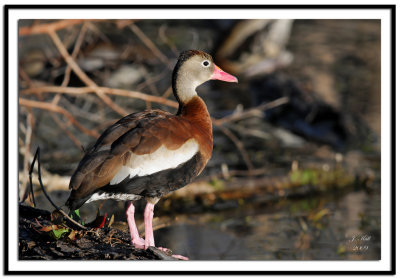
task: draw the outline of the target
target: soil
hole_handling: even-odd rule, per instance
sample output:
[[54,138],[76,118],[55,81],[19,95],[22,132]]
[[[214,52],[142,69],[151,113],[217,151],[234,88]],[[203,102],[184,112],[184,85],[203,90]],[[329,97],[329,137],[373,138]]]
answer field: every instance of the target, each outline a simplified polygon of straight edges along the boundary
[[[78,230],[71,228],[64,224],[60,224],[60,220],[54,218],[55,215],[47,211],[38,209],[31,207],[20,205],[19,210],[19,260],[78,260],[82,259],[99,260],[177,260],[164,252],[152,247],[146,250],[133,248],[130,244],[130,238],[129,234],[118,229],[105,227],[100,229]],[[49,226],[56,226],[68,229],[67,233],[58,239],[50,232],[42,231]],[[73,232],[74,238],[72,241],[68,236]]]

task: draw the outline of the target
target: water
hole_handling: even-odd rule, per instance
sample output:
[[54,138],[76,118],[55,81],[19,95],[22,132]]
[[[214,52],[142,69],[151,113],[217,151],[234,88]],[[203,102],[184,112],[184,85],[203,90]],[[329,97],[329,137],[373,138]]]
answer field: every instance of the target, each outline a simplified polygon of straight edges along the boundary
[[[308,198],[294,200],[288,199],[273,203],[244,204],[233,209],[194,214],[173,214],[160,216],[156,206],[154,224],[156,245],[169,248],[175,253],[187,256],[192,260],[379,260],[381,251],[380,242],[381,238],[380,229],[381,224],[379,187],[375,187],[372,193],[357,191],[344,194],[333,194],[321,196],[312,195]],[[123,204],[112,201],[106,202],[115,206],[104,205],[109,216],[115,214],[116,220],[123,221],[122,230],[128,230],[126,225]],[[98,205],[92,203],[81,208],[81,215],[88,223],[95,217]],[[39,196],[36,201],[41,204],[40,208],[52,210],[51,205],[45,203],[45,199]],[[143,230],[143,212],[138,212],[136,219],[139,229]],[[52,197],[59,204],[63,203],[57,199],[65,200],[66,196],[53,192]],[[157,230],[158,226],[164,227]]]
[[193,215],[177,215],[174,225],[155,231],[156,245],[170,248],[176,253],[187,256],[192,260],[380,260],[380,193],[367,194],[363,191],[349,193],[343,196],[316,197],[293,201],[286,200],[275,204],[266,204],[259,206],[243,206],[231,211]]

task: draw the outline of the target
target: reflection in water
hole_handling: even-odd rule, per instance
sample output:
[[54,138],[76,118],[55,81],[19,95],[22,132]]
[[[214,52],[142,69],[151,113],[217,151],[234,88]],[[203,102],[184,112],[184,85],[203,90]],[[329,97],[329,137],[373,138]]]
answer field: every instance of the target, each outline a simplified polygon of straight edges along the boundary
[[314,197],[308,200],[286,201],[273,205],[269,204],[258,208],[250,207],[241,207],[232,211],[212,214],[187,215],[178,217],[178,224],[156,231],[155,235],[158,245],[171,248],[175,253],[188,256],[192,260],[328,260],[380,260],[380,193],[368,194],[364,192],[353,192],[337,199],[333,197],[329,198]]
[[162,246],[171,248],[176,253],[188,256],[191,259],[214,260],[236,260],[241,254],[247,258],[247,251],[243,239],[232,234],[213,229],[207,226],[181,224],[170,228],[159,230],[155,235],[156,239],[160,239],[157,244]]

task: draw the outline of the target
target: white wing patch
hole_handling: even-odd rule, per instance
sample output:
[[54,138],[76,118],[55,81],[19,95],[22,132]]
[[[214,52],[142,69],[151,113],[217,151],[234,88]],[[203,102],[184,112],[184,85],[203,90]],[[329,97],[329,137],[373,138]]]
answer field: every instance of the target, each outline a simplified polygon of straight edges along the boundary
[[120,169],[110,182],[110,185],[118,184],[122,181],[128,176],[132,178],[136,176],[144,176],[148,175],[164,170],[174,168],[183,163],[189,160],[198,152],[199,148],[197,142],[193,139],[192,139],[185,142],[179,149],[173,150],[169,150],[163,145],[154,152],[150,154],[138,155],[133,154],[127,164]]
[[117,184],[124,180],[127,176],[133,177],[137,175],[138,174],[134,172],[139,170],[136,169],[136,170],[126,166],[122,166],[117,173],[112,179],[110,182],[110,186],[111,185]]
[[113,193],[104,193],[98,194],[100,193],[95,193],[84,203],[88,203],[99,200],[103,200],[112,199],[122,201],[131,201],[140,199],[141,197],[142,196],[133,194]]

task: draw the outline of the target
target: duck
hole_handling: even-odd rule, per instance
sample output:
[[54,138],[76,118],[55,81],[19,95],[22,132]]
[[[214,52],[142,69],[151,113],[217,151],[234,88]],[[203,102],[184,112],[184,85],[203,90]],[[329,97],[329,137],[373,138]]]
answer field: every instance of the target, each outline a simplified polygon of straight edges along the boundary
[[[196,88],[207,81],[212,80],[219,80],[227,82],[238,82],[237,78],[225,72],[214,63],[212,56],[205,52],[198,50],[188,50],[181,52],[172,73],[172,91],[180,106],[175,114],[157,109],[153,109],[129,114],[107,128],[100,136],[92,147],[87,150],[72,176],[69,185],[71,190],[66,206],[71,210],[76,210],[86,203],[98,200],[114,199],[126,202],[126,215],[132,244],[135,248],[146,249],[151,246],[155,246],[152,222],[154,214],[154,207],[162,197],[191,183],[204,169],[211,157],[213,148],[212,122],[206,104],[197,94]],[[145,198],[146,204],[144,211],[144,226],[145,230],[144,239],[140,237],[135,221],[135,207],[133,202]]]

